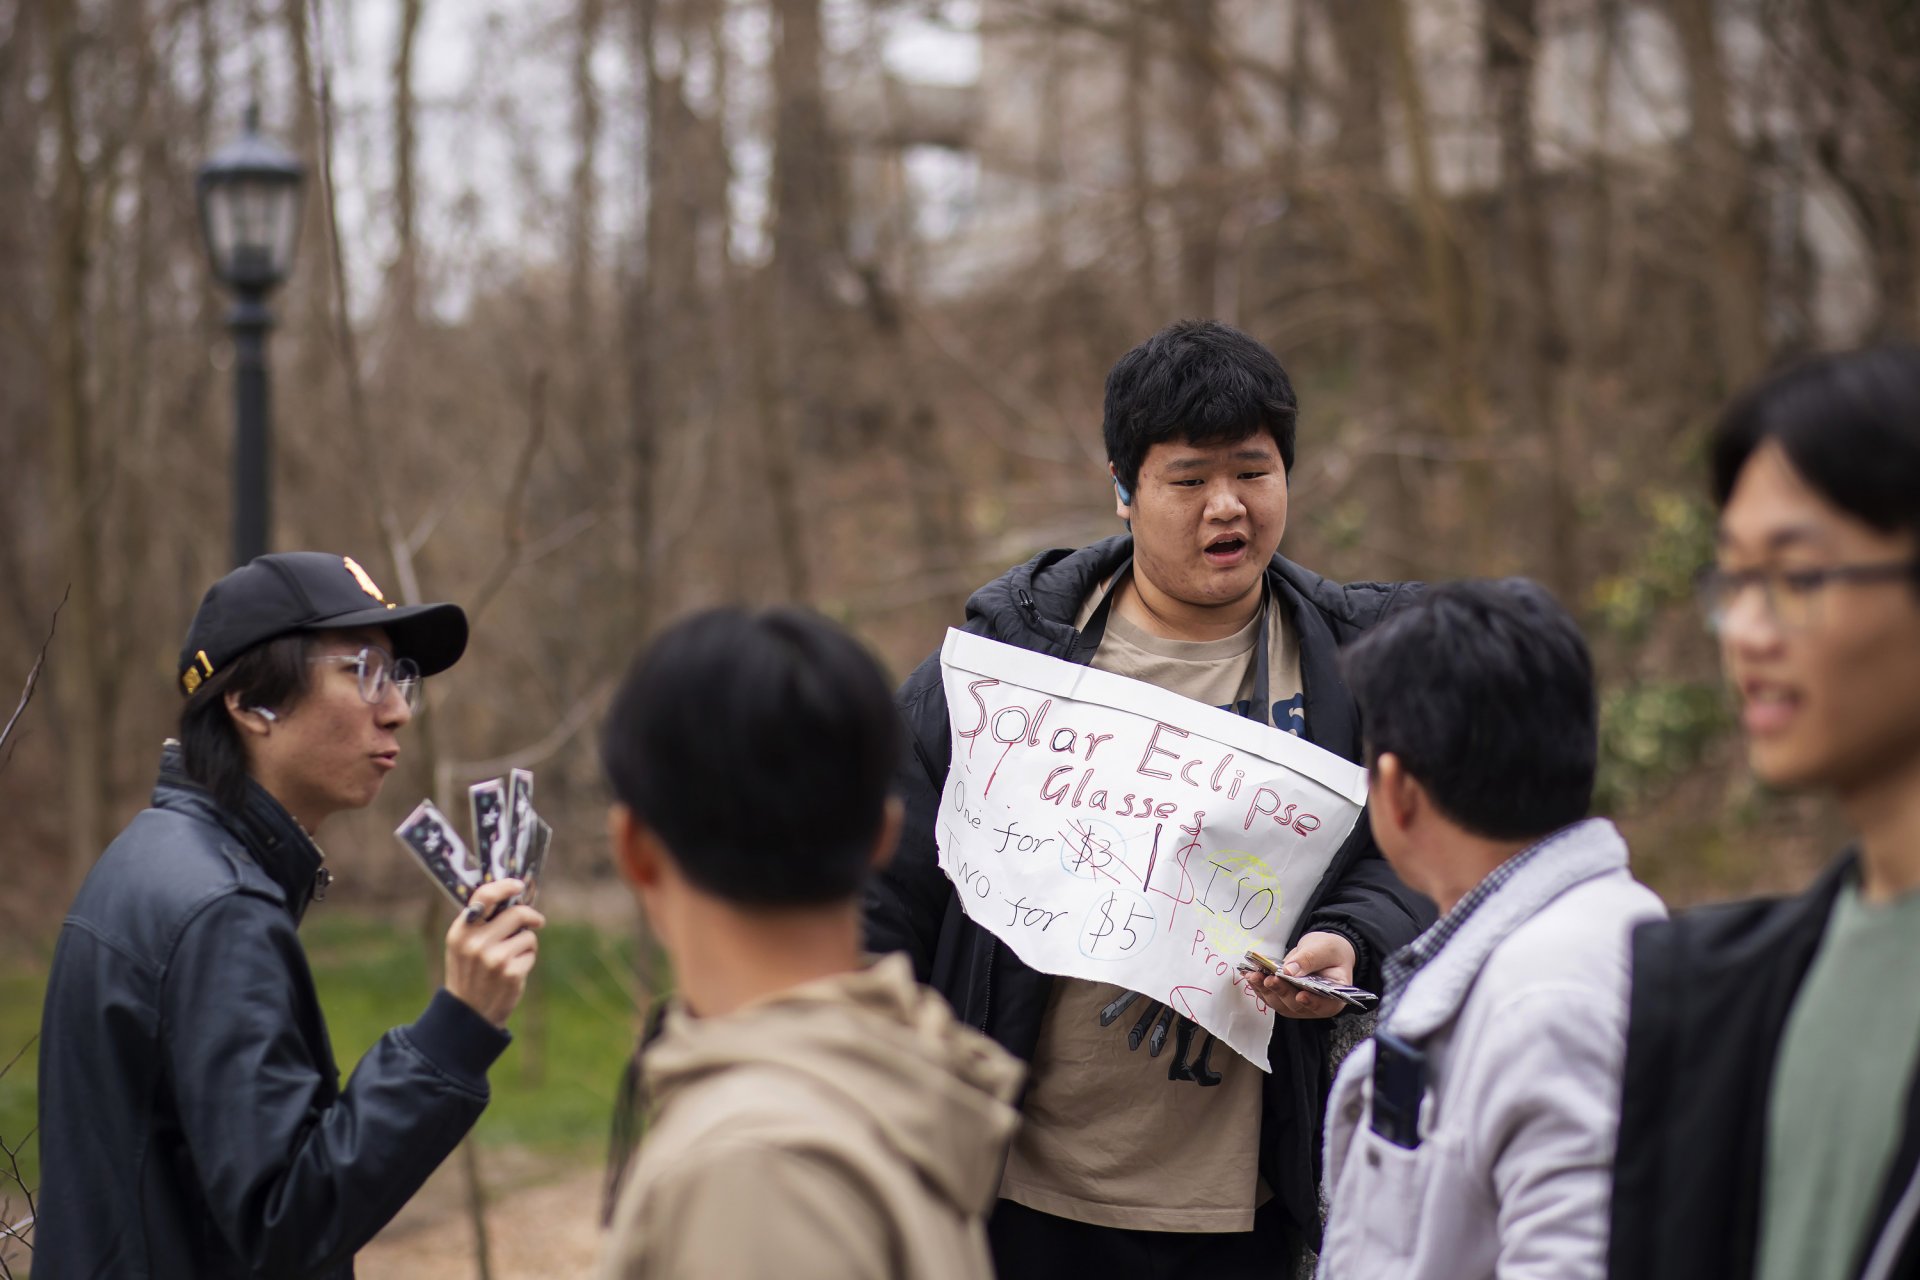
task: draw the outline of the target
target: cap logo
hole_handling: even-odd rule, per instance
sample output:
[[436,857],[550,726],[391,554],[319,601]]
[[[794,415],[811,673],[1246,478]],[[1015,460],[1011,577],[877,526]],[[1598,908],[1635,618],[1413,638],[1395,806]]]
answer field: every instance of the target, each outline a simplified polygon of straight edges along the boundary
[[359,563],[350,557],[343,557],[343,565],[366,593],[390,609],[396,606],[386,600],[380,589]]
[[202,670],[190,665],[181,677],[182,685],[189,696],[196,692],[206,676],[213,674],[213,667],[204,650],[198,650],[195,656],[197,662]]

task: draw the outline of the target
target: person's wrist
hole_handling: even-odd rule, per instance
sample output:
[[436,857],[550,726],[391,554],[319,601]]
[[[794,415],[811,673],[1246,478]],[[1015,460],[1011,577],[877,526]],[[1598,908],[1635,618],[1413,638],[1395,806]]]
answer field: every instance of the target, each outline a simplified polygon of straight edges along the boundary
[[450,996],[471,1012],[497,1029],[504,1030],[506,1026],[506,1015],[496,1007],[491,1006],[474,994],[450,985],[445,989]]
[[1323,967],[1345,969],[1350,974],[1357,961],[1357,950],[1350,939],[1343,934],[1332,930],[1318,930],[1324,937],[1333,940],[1330,945],[1335,947],[1344,946],[1347,953],[1334,963]]
[[1354,930],[1340,923],[1320,923],[1312,926],[1308,931],[1327,934],[1338,937],[1346,941],[1353,953],[1350,981],[1355,985],[1365,986],[1361,976],[1366,970],[1369,954],[1364,939]]
[[437,991],[424,1012],[408,1029],[416,1048],[447,1073],[474,1088],[485,1089],[486,1071],[512,1041],[511,1033],[491,1020],[445,985]]

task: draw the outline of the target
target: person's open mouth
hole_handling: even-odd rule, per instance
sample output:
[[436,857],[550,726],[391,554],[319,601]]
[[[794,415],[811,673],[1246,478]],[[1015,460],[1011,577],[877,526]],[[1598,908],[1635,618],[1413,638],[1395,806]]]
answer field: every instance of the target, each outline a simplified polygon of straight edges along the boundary
[[1205,546],[1204,553],[1209,562],[1217,566],[1226,567],[1239,563],[1245,556],[1248,544],[1244,536],[1237,534],[1223,534],[1217,536]]
[[1738,682],[1742,700],[1742,724],[1748,733],[1757,736],[1767,736],[1784,731],[1791,725],[1801,706],[1801,698],[1796,690],[1778,683],[1761,679],[1747,678]]

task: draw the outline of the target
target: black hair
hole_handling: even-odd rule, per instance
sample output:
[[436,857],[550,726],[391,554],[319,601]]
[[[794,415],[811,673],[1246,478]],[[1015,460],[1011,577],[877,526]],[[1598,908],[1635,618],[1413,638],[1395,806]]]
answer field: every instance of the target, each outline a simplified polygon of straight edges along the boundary
[[1370,770],[1384,753],[1393,753],[1443,813],[1468,832],[1493,840],[1537,839],[1585,817],[1591,804],[1599,749],[1592,660],[1579,628],[1545,588],[1525,578],[1455,583],[1431,588],[1342,653],[1342,668],[1360,711]]
[[1712,491],[1716,504],[1724,508],[1747,460],[1764,444],[1775,441],[1783,450],[1797,473],[1835,507],[1883,532],[1920,534],[1920,347],[1888,346],[1818,358],[1781,372],[1746,391],[1728,407],[1713,433],[1710,452]]
[[670,627],[635,662],[613,702],[600,739],[603,765],[615,795],[663,842],[677,867],[694,885],[728,902],[749,907],[819,906],[848,901],[860,891],[870,867],[903,738],[887,680],[873,657],[849,634],[817,615],[790,607],[759,611],[723,608],[697,614]]
[[244,806],[248,777],[246,747],[226,705],[226,694],[236,692],[243,707],[265,707],[281,713],[298,703],[311,687],[309,656],[315,640],[307,633],[295,632],[272,638],[237,656],[200,683],[181,709],[178,732],[187,777],[212,794],[219,805],[237,814]]
[[1273,353],[1245,333],[1215,321],[1187,320],[1171,324],[1121,357],[1109,373],[1105,390],[1103,432],[1108,458],[1125,489],[1136,490],[1141,463],[1154,444],[1176,441],[1202,446],[1238,442],[1265,430],[1271,435],[1289,473],[1294,461],[1297,398],[1287,373]]

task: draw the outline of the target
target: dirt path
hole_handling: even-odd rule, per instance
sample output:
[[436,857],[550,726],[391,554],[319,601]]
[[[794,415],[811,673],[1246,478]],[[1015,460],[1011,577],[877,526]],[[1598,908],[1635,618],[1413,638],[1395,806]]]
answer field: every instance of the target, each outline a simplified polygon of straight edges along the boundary
[[[598,1249],[602,1171],[598,1160],[561,1162],[520,1152],[488,1150],[482,1155],[483,1179],[488,1191],[488,1236],[493,1280],[577,1279],[591,1275]],[[465,1192],[457,1154],[437,1173],[399,1216],[355,1258],[356,1273],[363,1280],[470,1280],[477,1275],[472,1229],[465,1210]]]

